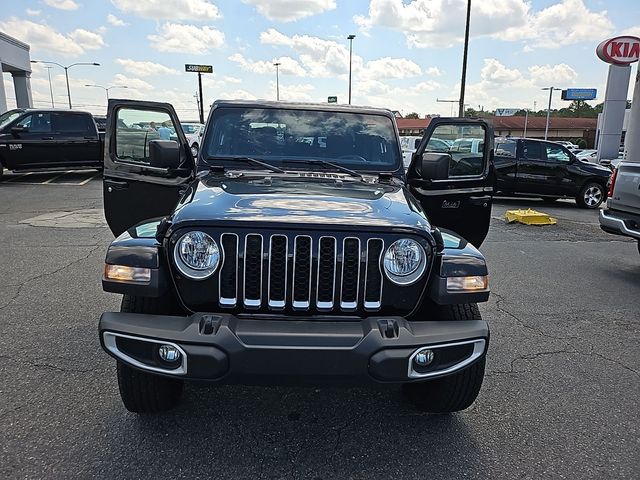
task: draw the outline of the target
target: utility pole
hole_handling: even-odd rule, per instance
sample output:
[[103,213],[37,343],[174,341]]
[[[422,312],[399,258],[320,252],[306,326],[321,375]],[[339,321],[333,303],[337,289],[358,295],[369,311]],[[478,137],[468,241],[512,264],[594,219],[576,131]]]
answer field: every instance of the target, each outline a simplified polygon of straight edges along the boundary
[[466,21],[465,36],[463,54],[463,61],[461,83],[461,88],[459,102],[459,117],[464,117],[464,108],[465,86],[466,80],[467,60],[468,52],[469,34],[470,22],[471,0],[468,0],[467,9]]
[[550,87],[546,87],[541,89],[544,90],[549,90],[549,98],[546,119],[545,131],[544,140],[547,140],[550,118],[550,114],[552,99],[552,95],[554,90],[561,90],[558,88],[556,88],[552,86]]
[[523,137],[526,137],[527,130],[528,118],[529,110],[527,109],[525,109],[525,121],[524,126]]
[[349,74],[348,97],[348,102],[349,106],[351,103],[352,93],[352,51],[353,39],[357,36],[353,34],[349,34],[347,38],[350,42],[349,47]]
[[276,68],[276,93],[277,101],[281,100],[280,99],[279,94],[279,66],[282,64],[279,62],[277,62],[273,64]]
[[198,76],[199,96],[199,103],[200,107],[199,109],[200,123],[204,125],[204,121],[203,100],[202,80],[202,76],[201,72],[198,72]]

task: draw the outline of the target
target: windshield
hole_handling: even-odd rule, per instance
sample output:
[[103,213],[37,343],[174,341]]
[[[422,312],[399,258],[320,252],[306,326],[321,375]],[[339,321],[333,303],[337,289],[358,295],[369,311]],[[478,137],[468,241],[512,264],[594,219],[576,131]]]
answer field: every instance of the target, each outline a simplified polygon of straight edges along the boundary
[[8,124],[20,116],[24,111],[22,110],[10,110],[0,115],[0,128],[1,128]]
[[326,160],[354,170],[393,171],[400,167],[399,153],[393,121],[384,115],[310,110],[230,107],[216,109],[212,117],[213,128],[209,129],[205,143],[206,157],[217,157],[217,162],[224,162],[224,157],[252,157],[276,165],[287,160]]

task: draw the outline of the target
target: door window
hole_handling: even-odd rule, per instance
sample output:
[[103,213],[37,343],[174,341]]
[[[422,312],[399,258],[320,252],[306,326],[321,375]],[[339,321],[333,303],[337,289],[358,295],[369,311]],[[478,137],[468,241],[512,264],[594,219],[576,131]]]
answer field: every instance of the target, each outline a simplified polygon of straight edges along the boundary
[[484,170],[484,146],[485,130],[483,126],[477,125],[460,125],[451,124],[447,125],[440,125],[435,128],[431,137],[426,147],[426,152],[433,152],[448,153],[450,157],[449,172],[449,177],[456,177],[479,176],[483,174]]
[[36,113],[29,115],[25,117],[16,124],[17,127],[21,127],[26,129],[30,133],[51,133],[52,130],[50,114],[45,112],[46,113]]
[[177,141],[176,129],[170,115],[166,112],[151,110],[143,110],[123,108],[117,111],[115,139],[115,150],[117,159],[122,161],[146,164],[150,164],[149,155],[149,142],[155,140],[168,140]]
[[539,142],[525,141],[523,143],[523,157],[532,160],[543,160],[543,151],[542,146]]
[[503,142],[497,142],[495,150],[495,155],[498,156],[510,158],[516,158],[516,149],[517,145],[515,141],[505,141]]
[[546,145],[546,153],[548,161],[552,162],[563,163],[568,163],[570,160],[570,156],[568,152],[562,146],[550,145]]
[[54,128],[56,132],[65,133],[70,133],[83,134],[92,133],[96,130],[89,128],[93,126],[90,124],[91,119],[88,115],[68,113],[55,113],[53,117]]

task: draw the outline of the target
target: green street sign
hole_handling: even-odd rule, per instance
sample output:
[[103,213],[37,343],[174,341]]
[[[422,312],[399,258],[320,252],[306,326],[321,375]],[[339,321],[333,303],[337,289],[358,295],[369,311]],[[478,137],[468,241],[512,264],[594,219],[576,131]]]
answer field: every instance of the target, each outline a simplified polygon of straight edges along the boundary
[[337,103],[337,96],[329,96],[328,99],[328,103]]
[[211,65],[201,65],[185,64],[185,71],[187,72],[204,73],[213,73],[213,66]]

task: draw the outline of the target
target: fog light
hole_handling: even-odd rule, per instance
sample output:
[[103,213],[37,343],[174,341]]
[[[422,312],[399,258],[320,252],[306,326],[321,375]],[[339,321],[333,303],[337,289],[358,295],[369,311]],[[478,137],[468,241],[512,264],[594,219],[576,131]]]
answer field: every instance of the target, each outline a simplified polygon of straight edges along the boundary
[[421,350],[415,355],[414,360],[415,364],[420,367],[426,367],[432,363],[434,358],[434,353],[430,348]]
[[171,345],[163,344],[158,348],[158,353],[161,359],[166,362],[172,363],[178,361],[180,358],[180,351],[175,346]]
[[488,276],[466,276],[462,277],[447,277],[447,290],[452,291],[469,291],[486,290],[488,287]]

